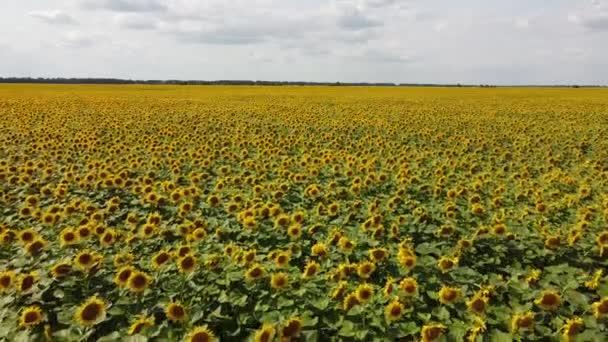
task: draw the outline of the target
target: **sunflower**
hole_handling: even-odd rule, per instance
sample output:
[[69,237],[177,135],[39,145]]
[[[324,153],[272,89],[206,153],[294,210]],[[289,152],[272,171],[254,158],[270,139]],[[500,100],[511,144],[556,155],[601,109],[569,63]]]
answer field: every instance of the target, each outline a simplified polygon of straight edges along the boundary
[[276,254],[276,256],[274,258],[275,263],[277,267],[282,268],[288,265],[290,260],[290,253],[286,251],[284,251]]
[[562,334],[565,341],[572,341],[575,337],[577,335],[583,330],[584,324],[583,320],[579,317],[574,317],[567,320],[561,328]]
[[62,278],[66,276],[71,272],[72,268],[71,264],[67,262],[57,262],[51,269],[51,274],[54,279],[58,279]]
[[34,256],[39,255],[46,246],[47,244],[45,240],[40,237],[36,237],[33,241],[27,244],[25,248],[26,251],[28,255]]
[[370,257],[373,261],[378,262],[384,259],[388,256],[388,252],[386,248],[375,248],[369,251],[369,253]]
[[185,308],[181,303],[177,302],[171,302],[166,306],[164,311],[166,316],[170,321],[175,322],[185,322],[187,318],[187,313]]
[[406,295],[411,296],[417,293],[418,285],[416,279],[409,277],[410,278],[405,278],[399,283],[399,287],[403,290]]
[[30,306],[23,309],[21,313],[19,321],[19,325],[24,328],[30,328],[37,325],[41,323],[43,319],[43,314],[41,309],[37,306]]
[[388,304],[385,308],[384,312],[385,316],[385,319],[389,322],[393,322],[399,320],[402,316],[405,310],[405,308],[403,304],[398,300],[394,300]]
[[97,324],[104,320],[106,315],[106,305],[104,301],[96,296],[88,298],[84,303],[83,302],[77,310],[75,314],[75,319],[80,325],[87,326],[92,326]]
[[355,291],[357,296],[357,300],[362,303],[369,301],[373,296],[374,294],[374,289],[370,284],[364,283],[358,286]]
[[456,257],[449,257],[443,256],[439,259],[438,264],[438,268],[444,273],[448,272],[449,271],[455,267],[458,263],[458,258]]
[[608,315],[608,297],[605,297],[592,304],[594,315],[597,319],[599,319],[607,315]]
[[171,258],[171,254],[167,251],[159,251],[159,252],[155,254],[152,258],[152,264],[155,269],[159,268],[168,262]]
[[357,294],[358,293],[354,292],[349,294],[344,297],[342,305],[344,311],[348,311],[360,303],[357,297]]
[[287,233],[292,240],[296,240],[299,239],[302,233],[302,229],[300,225],[298,224],[294,224],[290,226],[289,226],[287,230]]
[[403,249],[399,251],[398,256],[399,263],[407,270],[410,271],[416,266],[416,258],[415,254],[414,254],[408,250],[403,250]]
[[440,324],[427,324],[422,327],[421,332],[421,338],[423,342],[432,342],[437,340],[444,332],[446,328],[444,325]]
[[280,272],[272,275],[271,278],[270,283],[272,288],[277,289],[281,289],[287,286],[289,282],[288,276],[286,273]]
[[331,294],[331,298],[334,299],[339,299],[343,298],[348,286],[348,283],[345,281],[340,281],[336,287],[334,289]]
[[188,254],[178,260],[178,267],[181,272],[187,273],[191,273],[196,267],[197,263],[197,259],[192,254]]
[[148,275],[143,272],[139,271],[132,271],[127,281],[127,287],[132,291],[136,293],[141,293],[146,290],[150,284],[152,280]]
[[340,237],[338,241],[338,245],[340,249],[343,253],[348,254],[352,253],[352,252],[356,246],[356,244],[347,238],[345,237]]
[[33,229],[29,228],[27,229],[21,230],[18,234],[19,239],[21,243],[26,244],[31,242],[36,238],[37,234]]
[[264,324],[262,327],[257,330],[254,334],[254,342],[272,342],[276,333],[276,331],[273,325],[269,324]]
[[77,267],[84,271],[87,271],[94,267],[99,261],[101,257],[95,253],[88,250],[83,250],[76,255],[74,259],[74,263],[75,263]]
[[439,301],[443,304],[451,304],[459,300],[461,296],[461,290],[457,288],[447,286],[443,285],[445,286],[442,286],[438,293],[438,297]]
[[143,316],[136,316],[136,318],[131,324],[129,327],[128,332],[129,335],[135,335],[140,333],[145,328],[154,326],[155,322],[155,320],[153,316],[149,317]]
[[368,279],[375,270],[376,268],[375,264],[369,261],[364,261],[359,264],[357,268],[357,272],[358,276],[364,279]]
[[212,342],[217,340],[213,332],[206,326],[195,326],[189,333],[185,338],[185,341],[190,342]]
[[318,242],[311,247],[311,254],[322,258],[328,255],[328,249],[327,247],[324,243],[320,242]]
[[92,234],[91,229],[89,226],[83,225],[85,226],[82,226],[78,227],[77,231],[79,240],[80,239],[85,239],[91,235]]
[[303,322],[301,318],[297,317],[290,317],[284,325],[281,330],[281,337],[284,338],[290,338],[297,337],[299,334],[303,326]]
[[383,288],[383,294],[386,298],[390,298],[391,297],[393,293],[393,289],[394,283],[395,283],[394,278],[389,276],[386,280],[385,284]]
[[489,299],[485,296],[481,294],[476,294],[468,301],[467,302],[467,306],[470,311],[475,314],[479,315],[483,315],[485,312]]
[[551,290],[547,290],[542,292],[541,297],[535,300],[535,303],[545,310],[549,311],[553,311],[557,309],[561,303],[561,298],[559,294],[555,291]]
[[265,275],[265,271],[263,267],[259,264],[256,263],[249,267],[245,273],[245,279],[247,282],[251,282],[261,278]]
[[18,290],[21,292],[27,292],[32,289],[35,284],[35,283],[38,278],[38,276],[36,272],[31,272],[28,274],[22,275],[19,279]]
[[0,274],[0,292],[3,292],[11,288],[15,282],[16,278],[15,272],[11,271],[5,271],[1,273]]
[[66,228],[61,231],[59,236],[60,242],[60,246],[63,247],[68,245],[72,245],[78,243],[79,237],[79,235],[71,228]]
[[320,265],[315,261],[309,261],[306,265],[302,275],[303,278],[308,278],[312,277],[317,274],[320,269]]
[[535,317],[533,312],[527,311],[529,312],[516,314],[511,320],[511,329],[513,333],[515,333],[521,330],[531,330],[533,326]]

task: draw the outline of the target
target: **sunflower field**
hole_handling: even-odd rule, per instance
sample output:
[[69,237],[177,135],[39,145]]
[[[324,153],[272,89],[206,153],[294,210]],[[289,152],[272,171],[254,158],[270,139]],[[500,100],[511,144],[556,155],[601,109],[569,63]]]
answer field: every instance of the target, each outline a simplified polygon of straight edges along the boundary
[[431,88],[157,86],[0,85],[0,341],[527,341],[606,341],[608,330],[608,89]]

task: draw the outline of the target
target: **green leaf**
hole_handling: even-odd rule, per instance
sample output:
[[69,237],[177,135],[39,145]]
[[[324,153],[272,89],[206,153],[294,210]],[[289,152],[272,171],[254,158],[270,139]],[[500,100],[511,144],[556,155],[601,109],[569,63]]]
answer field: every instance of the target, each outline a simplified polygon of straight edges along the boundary
[[356,334],[355,333],[354,331],[355,327],[354,323],[348,320],[344,320],[338,333],[341,336],[348,337],[352,337]]

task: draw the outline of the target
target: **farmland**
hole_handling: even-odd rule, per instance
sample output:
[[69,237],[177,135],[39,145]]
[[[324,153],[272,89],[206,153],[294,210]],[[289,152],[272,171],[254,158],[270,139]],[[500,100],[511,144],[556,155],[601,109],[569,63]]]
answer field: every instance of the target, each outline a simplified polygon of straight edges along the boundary
[[312,341],[316,340],[417,341],[545,340],[600,341],[608,332],[608,89],[492,88],[272,87],[182,86],[0,85],[0,340],[114,340],[130,336],[133,340],[186,341]]

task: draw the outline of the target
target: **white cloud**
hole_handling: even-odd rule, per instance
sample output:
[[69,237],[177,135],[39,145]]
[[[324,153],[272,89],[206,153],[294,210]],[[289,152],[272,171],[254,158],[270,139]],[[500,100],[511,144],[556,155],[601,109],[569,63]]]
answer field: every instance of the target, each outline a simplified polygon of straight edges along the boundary
[[88,0],[83,3],[83,7],[87,9],[103,9],[111,11],[120,12],[162,12],[167,10],[168,8],[166,4],[159,0]]
[[26,13],[30,16],[43,21],[50,24],[59,24],[68,25],[77,24],[77,21],[73,17],[66,13],[62,11],[58,10],[50,10],[46,11],[33,11]]

